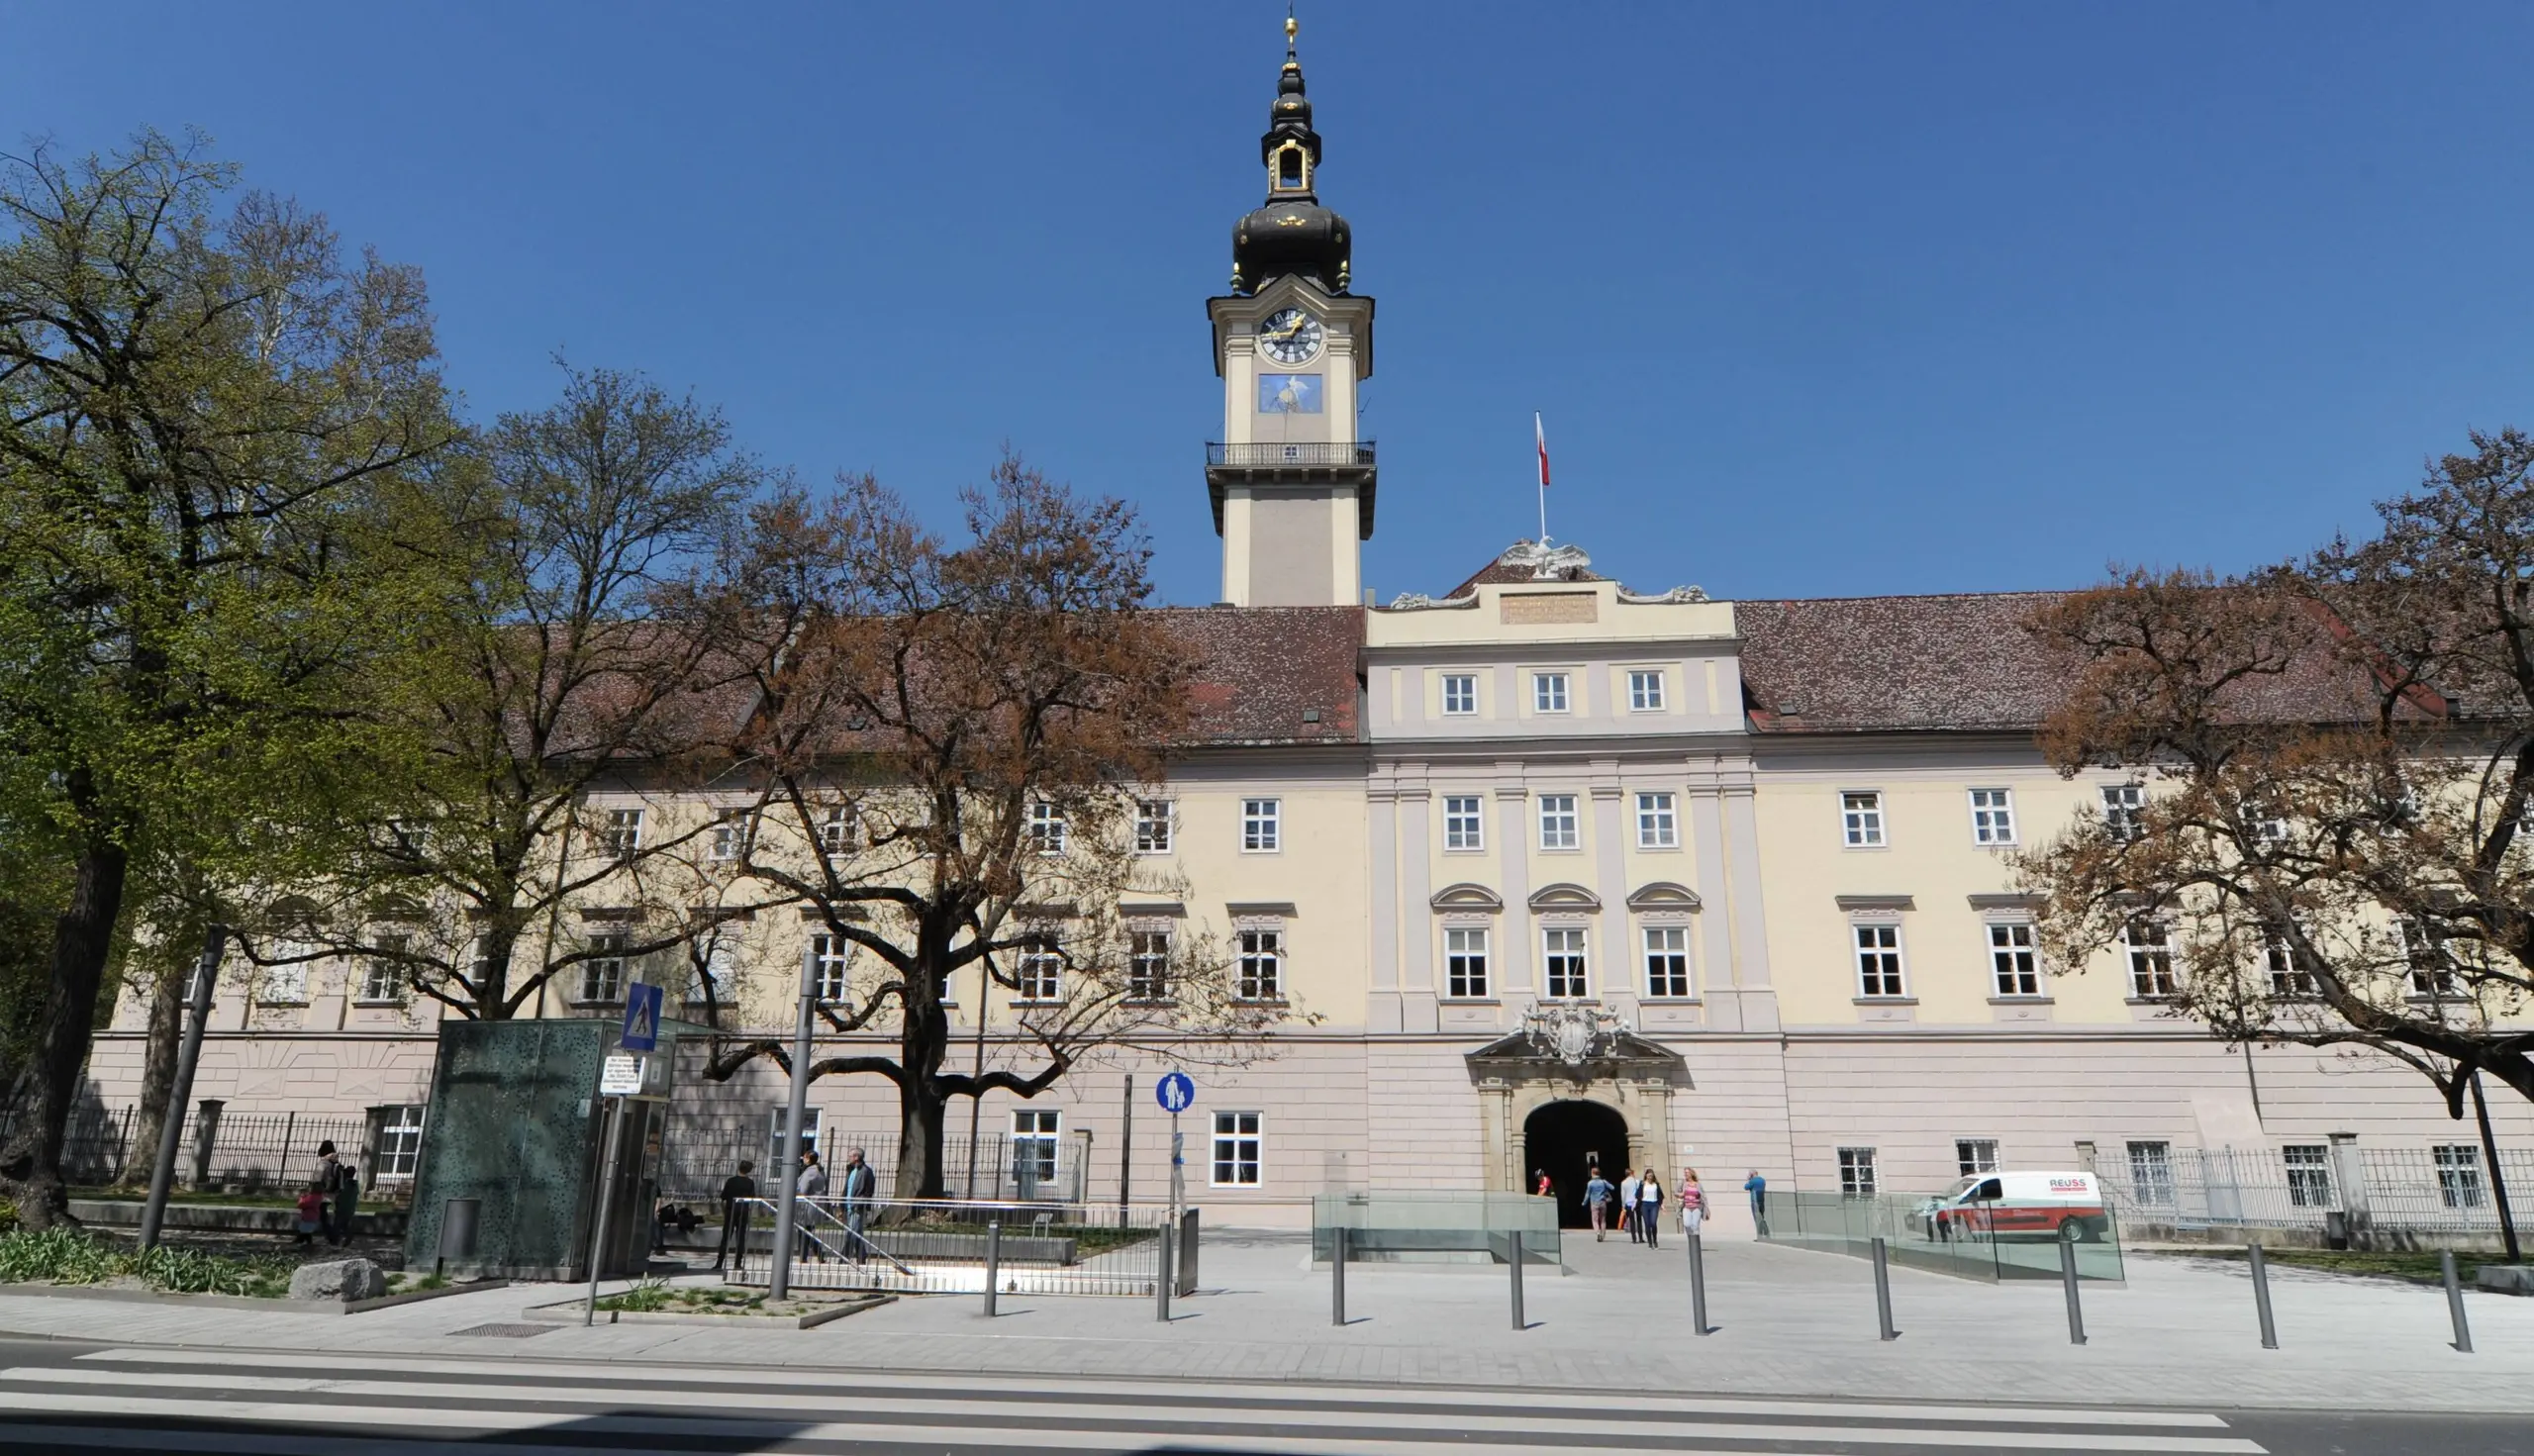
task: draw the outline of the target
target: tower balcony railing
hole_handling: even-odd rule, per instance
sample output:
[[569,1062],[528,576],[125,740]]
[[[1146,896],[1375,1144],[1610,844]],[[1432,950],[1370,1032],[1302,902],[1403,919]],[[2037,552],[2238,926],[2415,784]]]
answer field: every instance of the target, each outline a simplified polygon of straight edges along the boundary
[[1208,442],[1207,464],[1211,467],[1372,467],[1375,463],[1375,441],[1369,440],[1293,442],[1273,441],[1232,443]]

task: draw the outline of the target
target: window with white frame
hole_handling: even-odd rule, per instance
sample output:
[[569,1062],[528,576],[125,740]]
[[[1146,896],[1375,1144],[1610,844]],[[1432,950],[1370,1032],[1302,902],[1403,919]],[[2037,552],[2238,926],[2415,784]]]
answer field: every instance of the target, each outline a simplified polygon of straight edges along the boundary
[[2171,1151],[2171,1145],[2167,1140],[2129,1141],[2126,1146],[2129,1163],[2132,1195],[2139,1204],[2152,1207],[2171,1207],[2175,1203]]
[[2427,1000],[2453,999],[2462,993],[2451,951],[2419,920],[2405,919],[2396,922],[2395,929],[2408,970],[2408,994],[2413,998]]
[[363,972],[357,998],[361,1002],[371,1004],[393,1003],[401,999],[406,961],[404,957],[410,943],[410,937],[402,933],[387,933],[374,936],[374,949],[363,959]]
[[1031,851],[1041,855],[1060,855],[1065,851],[1067,823],[1065,811],[1061,806],[1041,801],[1029,806],[1028,835]]
[[2124,842],[2136,840],[2143,832],[2144,790],[2142,784],[2104,785],[2100,791],[2105,828],[2111,838]]
[[372,1113],[375,1130],[371,1177],[374,1184],[411,1182],[417,1172],[426,1112],[424,1105],[401,1105],[374,1109]]
[[1995,994],[1998,998],[2032,998],[2042,995],[2033,923],[2026,921],[1990,922],[1988,928]]
[[2432,1148],[2441,1201],[2446,1209],[2477,1210],[2486,1206],[2486,1194],[2481,1162],[2481,1148],[2471,1144],[2439,1144]]
[[812,993],[819,1004],[839,1004],[846,998],[847,977],[853,949],[852,942],[844,936],[828,933],[812,935],[811,943],[813,958],[811,967]]
[[619,932],[601,932],[589,935],[586,946],[589,958],[582,962],[579,1000],[584,1003],[605,1004],[623,1000],[627,968],[627,936]]
[[1035,1197],[1040,1187],[1056,1181],[1062,1114],[1057,1111],[1025,1110],[1016,1110],[1012,1116],[1011,1154],[1018,1196],[1023,1198]]
[[1981,845],[2012,845],[2017,841],[2011,791],[2003,788],[1976,788],[1969,791],[1969,795],[1975,843]]
[[2332,1186],[2327,1145],[2291,1145],[2282,1147],[2282,1155],[2291,1206],[2303,1208],[2328,1208],[2332,1202]]
[[1544,998],[1554,1000],[1582,999],[1590,994],[1587,947],[1587,930],[1581,926],[1551,927],[1542,930]]
[[1678,848],[1679,838],[1675,796],[1668,792],[1646,792],[1635,795],[1637,829],[1639,848]]
[[1132,1002],[1162,1002],[1168,999],[1170,992],[1171,931],[1165,926],[1147,926],[1130,930],[1126,996]]
[[1997,1140],[1993,1138],[1959,1138],[1955,1142],[1958,1176],[1971,1177],[1998,1172],[2000,1168]]
[[1015,960],[1017,1001],[1031,1004],[1060,1002],[1063,997],[1062,983],[1063,959],[1059,937],[1052,929],[1032,931],[1023,937]]
[[1634,712],[1660,712],[1665,708],[1664,673],[1659,669],[1648,670],[1634,669],[1627,673],[1630,710]]
[[1577,796],[1569,794],[1551,794],[1538,797],[1538,844],[1542,850],[1573,850],[1580,846],[1580,818]]
[[1483,799],[1478,796],[1447,796],[1444,800],[1444,848],[1448,851],[1477,851],[1484,849],[1484,829]]
[[1841,807],[1844,843],[1849,847],[1881,847],[1887,844],[1883,799],[1880,791],[1849,791],[1841,793]]
[[2148,917],[2134,917],[2125,924],[2122,938],[2129,976],[2131,999],[2142,1001],[2167,1000],[2178,994],[2178,983],[2173,962],[2169,926],[2162,921]]
[[2294,942],[2290,931],[2284,927],[2274,927],[2264,937],[2264,957],[2273,997],[2282,1000],[2304,1000],[2316,997],[2319,991],[2311,960]]
[[1247,852],[1275,852],[1281,848],[1281,801],[1273,798],[1249,798],[1242,801],[1242,851]]
[[642,843],[644,811],[640,808],[608,810],[600,834],[602,851],[608,856],[621,861],[630,861],[637,855]]
[[1256,1112],[1218,1112],[1214,1115],[1214,1126],[1210,1183],[1216,1187],[1255,1187],[1261,1183],[1262,1115]]
[[1250,927],[1237,930],[1236,981],[1235,993],[1238,999],[1249,1001],[1275,1001],[1282,997],[1282,968],[1285,952],[1282,928]]
[[1490,996],[1489,930],[1483,927],[1446,927],[1445,932],[1446,997],[1457,999],[1481,999]]
[[830,855],[853,852],[858,839],[855,810],[850,804],[828,807],[819,819],[817,829],[820,849]]
[[1563,714],[1570,711],[1570,677],[1566,672],[1536,672],[1532,677],[1535,713],[1544,714]]
[[1905,996],[1899,923],[1895,921],[1856,921],[1852,925],[1860,998],[1900,998]]
[[1477,712],[1477,677],[1471,674],[1444,674],[1440,681],[1442,713],[1446,716],[1474,716]]
[[1173,843],[1173,803],[1166,799],[1138,799],[1135,806],[1134,848],[1138,854],[1165,854],[1171,852]]
[[1872,1147],[1847,1146],[1836,1149],[1841,1196],[1851,1198],[1872,1198],[1878,1196],[1877,1150]]
[[717,862],[731,862],[738,860],[747,852],[752,834],[753,813],[747,809],[731,809],[719,812],[711,830],[708,848],[709,858]]
[[469,940],[466,951],[466,972],[472,986],[481,987],[489,985],[494,968],[491,937],[479,934]]
[[1642,931],[1646,980],[1646,995],[1651,998],[1687,999],[1694,996],[1687,927],[1678,925],[1645,926]]

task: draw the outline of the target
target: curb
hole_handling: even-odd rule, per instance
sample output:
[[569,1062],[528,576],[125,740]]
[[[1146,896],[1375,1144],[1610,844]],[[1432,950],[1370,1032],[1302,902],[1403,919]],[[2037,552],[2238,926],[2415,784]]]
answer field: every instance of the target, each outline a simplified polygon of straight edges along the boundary
[[[600,1323],[665,1324],[728,1329],[790,1328],[811,1329],[897,1301],[898,1295],[875,1293],[790,1317],[749,1314],[724,1315],[688,1312],[598,1310]],[[571,1324],[586,1307],[577,1301],[532,1306],[522,1310],[523,1317],[534,1322]]]

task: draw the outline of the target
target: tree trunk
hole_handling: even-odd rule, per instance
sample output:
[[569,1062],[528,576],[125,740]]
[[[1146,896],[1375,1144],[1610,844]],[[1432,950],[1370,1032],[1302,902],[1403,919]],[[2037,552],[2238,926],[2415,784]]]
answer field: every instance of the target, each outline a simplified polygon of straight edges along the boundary
[[894,1197],[901,1199],[940,1199],[946,1197],[943,1146],[946,1101],[922,1084],[924,1079],[909,1076],[901,1086],[901,1139]]
[[152,1165],[175,1081],[185,1008],[184,993],[190,974],[161,968],[149,1002],[145,1067],[137,1112],[117,1182],[125,1186],[146,1186],[151,1177]]
[[34,1058],[34,1078],[26,1113],[0,1154],[0,1185],[15,1197],[23,1223],[38,1230],[70,1220],[60,1165],[67,1121],[92,1041],[98,997],[124,896],[129,855],[121,845],[100,834],[80,855],[66,909],[56,920],[48,996]]

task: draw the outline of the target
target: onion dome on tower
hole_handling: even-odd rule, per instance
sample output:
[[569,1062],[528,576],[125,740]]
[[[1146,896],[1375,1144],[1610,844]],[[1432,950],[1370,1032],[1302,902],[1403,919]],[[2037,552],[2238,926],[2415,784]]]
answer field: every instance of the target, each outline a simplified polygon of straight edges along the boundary
[[1313,180],[1321,155],[1321,139],[1312,126],[1313,113],[1295,49],[1298,25],[1290,15],[1286,23],[1288,49],[1268,129],[1262,138],[1262,158],[1268,169],[1270,191],[1265,205],[1239,219],[1234,232],[1234,265],[1229,286],[1234,294],[1249,295],[1280,276],[1302,276],[1330,293],[1344,293],[1349,285],[1351,235],[1346,220],[1317,203]]

